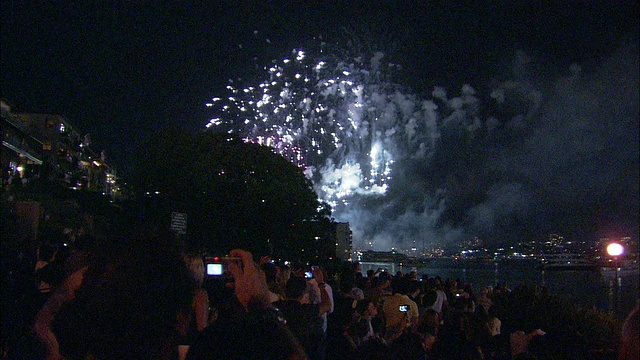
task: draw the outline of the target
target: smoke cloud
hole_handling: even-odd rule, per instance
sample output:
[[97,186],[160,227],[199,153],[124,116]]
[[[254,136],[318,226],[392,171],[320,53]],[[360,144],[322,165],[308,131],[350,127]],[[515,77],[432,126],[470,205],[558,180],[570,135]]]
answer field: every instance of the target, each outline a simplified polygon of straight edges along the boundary
[[615,220],[628,230],[637,229],[638,195],[638,42],[630,41],[596,67],[584,70],[580,64],[567,64],[563,75],[544,74],[543,78],[530,78],[537,60],[521,50],[515,54],[510,79],[487,86],[481,84],[482,93],[470,83],[452,91],[444,87],[434,87],[429,98],[422,98],[387,80],[385,72],[392,68],[382,52],[332,57],[323,52],[294,50],[291,56],[264,68],[268,78],[259,84],[242,88],[230,87],[232,94],[218,109],[220,115],[209,123],[215,130],[239,134],[247,141],[259,142],[273,147],[305,169],[320,197],[333,206],[335,219],[351,224],[355,249],[400,250],[441,248],[465,240],[476,239],[495,244],[524,240],[554,231],[581,236]]

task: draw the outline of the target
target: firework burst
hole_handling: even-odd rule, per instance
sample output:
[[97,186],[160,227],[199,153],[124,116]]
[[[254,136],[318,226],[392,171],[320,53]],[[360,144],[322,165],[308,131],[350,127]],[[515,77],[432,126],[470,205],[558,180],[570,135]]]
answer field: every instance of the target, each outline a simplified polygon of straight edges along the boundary
[[[392,175],[394,162],[401,157],[421,157],[430,152],[439,136],[437,106],[433,101],[419,102],[413,95],[404,93],[401,86],[383,80],[395,65],[383,62],[384,54],[379,51],[370,55],[338,58],[323,51],[308,53],[301,49],[295,49],[286,57],[263,68],[266,79],[254,85],[241,87],[230,83],[227,87],[229,94],[225,99],[216,97],[207,105],[213,108],[216,115],[206,126],[210,129],[236,135],[247,141],[269,146],[295,164],[305,169],[305,173],[312,179],[320,197],[336,208],[346,204],[353,195],[383,195],[387,192]],[[456,100],[457,117],[465,117],[465,98]],[[438,94],[443,100],[445,96],[440,89]]]

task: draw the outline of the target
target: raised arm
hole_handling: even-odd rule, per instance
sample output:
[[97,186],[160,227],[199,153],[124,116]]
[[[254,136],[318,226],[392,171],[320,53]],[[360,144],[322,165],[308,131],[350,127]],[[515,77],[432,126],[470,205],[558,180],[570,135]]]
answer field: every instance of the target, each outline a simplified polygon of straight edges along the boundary
[[332,308],[332,304],[331,299],[325,287],[326,286],[323,272],[321,268],[317,267],[312,269],[313,274],[318,284],[320,291],[321,300],[319,304],[319,316],[330,313]]
[[239,249],[230,251],[230,256],[240,259],[229,263],[229,268],[234,277],[235,285],[235,293],[240,303],[249,311],[251,307],[256,306],[261,308],[265,308],[269,307],[268,294],[268,289],[264,272],[260,268],[254,261],[251,253]]

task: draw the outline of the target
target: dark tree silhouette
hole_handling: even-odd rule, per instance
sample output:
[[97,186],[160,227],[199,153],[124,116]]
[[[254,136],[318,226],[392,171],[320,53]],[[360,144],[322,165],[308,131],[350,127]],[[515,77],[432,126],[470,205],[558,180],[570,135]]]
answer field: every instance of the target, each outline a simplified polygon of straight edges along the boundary
[[314,222],[326,224],[329,213],[319,202],[310,182],[299,168],[266,147],[229,138],[224,135],[206,132],[193,134],[178,128],[169,128],[158,131],[141,154],[133,184],[139,194],[145,194],[140,199],[141,213],[149,219],[169,223],[172,211],[187,213],[187,233],[183,237],[187,247],[205,250],[212,253],[223,253],[235,247],[245,248],[255,253],[288,258],[304,253],[303,249],[316,248],[316,238],[305,224]]

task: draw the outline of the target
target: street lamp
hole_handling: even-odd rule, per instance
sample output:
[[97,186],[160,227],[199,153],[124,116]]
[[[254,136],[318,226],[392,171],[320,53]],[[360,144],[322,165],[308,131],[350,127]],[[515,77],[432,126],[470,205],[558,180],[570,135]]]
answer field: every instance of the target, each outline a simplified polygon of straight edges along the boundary
[[620,284],[619,274],[618,257],[620,256],[624,253],[624,249],[623,245],[613,242],[615,243],[610,243],[607,247],[607,253],[613,258],[615,270],[616,272],[616,282],[619,286]]

